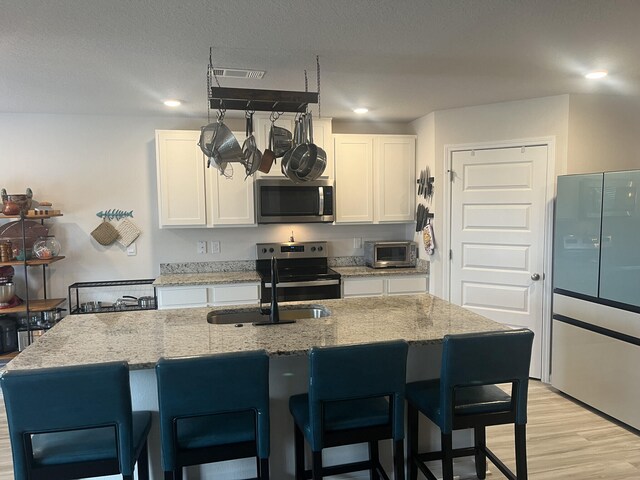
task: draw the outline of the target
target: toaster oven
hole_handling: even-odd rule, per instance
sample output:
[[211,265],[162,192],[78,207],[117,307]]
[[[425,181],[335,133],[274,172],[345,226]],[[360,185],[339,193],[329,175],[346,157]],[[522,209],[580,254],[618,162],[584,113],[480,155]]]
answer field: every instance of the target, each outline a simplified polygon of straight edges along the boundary
[[365,241],[364,246],[365,262],[367,266],[374,268],[409,267],[415,267],[417,260],[417,247],[415,242],[407,241]]

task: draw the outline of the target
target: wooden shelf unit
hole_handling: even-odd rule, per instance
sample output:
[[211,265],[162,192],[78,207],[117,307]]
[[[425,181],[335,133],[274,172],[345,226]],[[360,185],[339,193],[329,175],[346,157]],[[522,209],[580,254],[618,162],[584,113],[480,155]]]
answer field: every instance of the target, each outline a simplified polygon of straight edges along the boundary
[[[58,307],[67,300],[64,298],[57,298],[55,299],[43,299],[29,300],[29,312],[34,313],[38,313],[44,311],[52,310]],[[14,307],[6,308],[0,308],[0,315],[26,312],[27,308],[26,303],[23,303]]]
[[[47,259],[30,259],[26,261],[27,266],[37,266],[48,265],[52,263],[56,262],[65,258],[65,256],[58,256]],[[23,260],[14,260],[7,262],[0,262],[0,266],[21,266],[25,263]]]
[[23,217],[20,215],[7,215],[0,213],[0,219],[12,219],[10,218],[20,219],[22,218],[31,220],[44,219],[63,216],[63,213],[54,213],[52,214],[48,213],[44,214],[32,215],[28,214]]

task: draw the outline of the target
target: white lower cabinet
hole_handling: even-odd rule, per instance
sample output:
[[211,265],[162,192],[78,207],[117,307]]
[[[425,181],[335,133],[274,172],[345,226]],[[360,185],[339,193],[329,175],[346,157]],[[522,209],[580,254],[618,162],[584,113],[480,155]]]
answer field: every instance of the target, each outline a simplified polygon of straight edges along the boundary
[[183,286],[157,287],[158,309],[183,308],[212,306],[235,305],[258,305],[259,301],[260,287],[260,283],[245,283],[241,284],[202,285],[192,286]]
[[204,286],[178,286],[174,287],[157,287],[158,309],[164,309],[182,307],[198,307],[207,306],[208,302],[208,287]]
[[376,276],[366,277],[344,278],[342,283],[343,287],[343,298],[360,297],[425,293],[428,289],[427,279],[426,275],[406,275],[402,276]]
[[[156,130],[156,141],[157,185],[160,227],[211,227],[234,226],[255,226],[253,176],[246,178],[244,167],[239,163],[233,163],[234,172],[231,178],[224,177],[213,167],[207,169],[205,157],[197,144],[200,136],[200,131],[182,130]],[[234,132],[237,139],[242,139],[244,135],[240,132]]]

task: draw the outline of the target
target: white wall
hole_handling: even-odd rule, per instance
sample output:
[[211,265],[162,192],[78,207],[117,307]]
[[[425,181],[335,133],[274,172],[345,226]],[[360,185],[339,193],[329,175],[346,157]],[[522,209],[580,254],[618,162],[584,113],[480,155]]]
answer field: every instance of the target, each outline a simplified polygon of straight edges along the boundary
[[567,173],[591,173],[605,171],[636,169],[640,168],[640,136],[637,129],[640,124],[640,98],[620,95],[602,95],[570,94],[569,114],[568,162]]
[[[63,211],[63,217],[46,221],[51,233],[57,237],[67,258],[50,266],[50,292],[52,297],[67,297],[67,286],[78,281],[106,280],[157,277],[160,263],[255,259],[255,242],[288,241],[292,228],[286,225],[223,229],[158,229],[154,130],[159,129],[199,129],[207,120],[196,118],[14,114],[0,114],[0,188],[6,188],[9,193],[23,193],[28,186],[34,191],[34,199],[51,201],[55,208]],[[298,225],[293,228],[296,241],[329,240],[331,256],[362,255],[362,250],[353,250],[353,238],[376,239],[408,239],[406,225],[384,226],[368,226]],[[95,213],[111,209],[134,210],[133,222],[143,231],[137,242],[138,256],[128,256],[118,244],[102,247],[89,234],[101,221]],[[213,239],[221,241],[221,254],[196,254],[196,241]],[[242,130],[242,119],[228,119],[229,127]],[[31,277],[37,289],[40,274],[33,268]]]
[[[435,177],[435,190],[432,210],[435,215],[434,223],[436,246],[443,235],[443,211],[445,203],[443,182],[447,181],[445,151],[446,146],[476,143],[498,142],[543,137],[555,137],[556,145],[556,174],[564,173],[566,169],[567,157],[569,95],[558,96],[438,111],[411,123],[418,138],[418,145],[430,144],[434,155],[424,154],[427,162],[432,161],[431,169]],[[442,272],[448,255],[438,248],[431,258],[430,271],[430,288],[432,293],[442,296]],[[422,152],[418,158],[422,159]]]
[[[416,167],[415,178],[420,179],[420,172],[428,168],[433,177],[435,170],[435,152],[434,148],[435,142],[435,114],[431,113],[413,122],[414,134],[417,135],[416,146]],[[431,261],[440,256],[440,250],[436,250],[433,256],[427,255],[424,246],[422,234],[415,232],[415,228],[413,228],[414,241],[418,242],[419,257]],[[433,199],[425,199],[424,196],[417,196],[417,188],[416,191],[416,206],[421,203],[429,208],[430,212],[433,213]]]

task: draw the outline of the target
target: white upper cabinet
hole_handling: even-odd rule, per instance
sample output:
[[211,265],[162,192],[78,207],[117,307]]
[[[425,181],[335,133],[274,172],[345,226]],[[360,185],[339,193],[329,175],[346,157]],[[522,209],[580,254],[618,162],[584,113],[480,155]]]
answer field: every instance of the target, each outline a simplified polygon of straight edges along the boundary
[[375,220],[380,223],[387,222],[412,222],[414,218],[415,196],[416,189],[415,178],[415,137],[411,136],[389,135],[374,138],[374,183],[376,187],[375,192]]
[[373,137],[366,135],[336,135],[334,139],[335,143],[335,153],[336,223],[370,223],[374,222],[373,201]]
[[204,156],[197,144],[200,132],[196,131],[168,130],[158,130],[156,136],[157,182],[160,227],[167,226],[207,226],[206,210]]
[[[329,118],[321,118],[313,117],[312,121],[313,125],[313,131],[314,143],[325,151],[327,156],[327,164],[321,178],[333,178],[334,174],[334,161],[332,131],[332,120]],[[257,142],[258,148],[263,152],[268,146],[271,123],[268,116],[255,114],[254,119],[255,130],[254,134]],[[286,178],[281,170],[281,158],[277,158],[275,163],[267,174],[260,172],[255,173],[257,178],[266,177],[275,177]],[[276,126],[285,128],[293,134],[294,128],[294,116],[287,114],[281,116],[275,123]]]
[[[160,227],[212,227],[250,225],[255,225],[253,175],[245,180],[244,167],[238,163],[233,163],[234,173],[232,178],[223,177],[216,168],[206,168],[206,159],[197,144],[200,135],[200,131],[157,130],[156,135],[156,147],[158,198]],[[244,134],[235,131],[236,138],[243,138]]]
[[414,221],[415,193],[415,137],[404,135],[334,135],[335,153],[336,207],[336,223],[407,223]]

